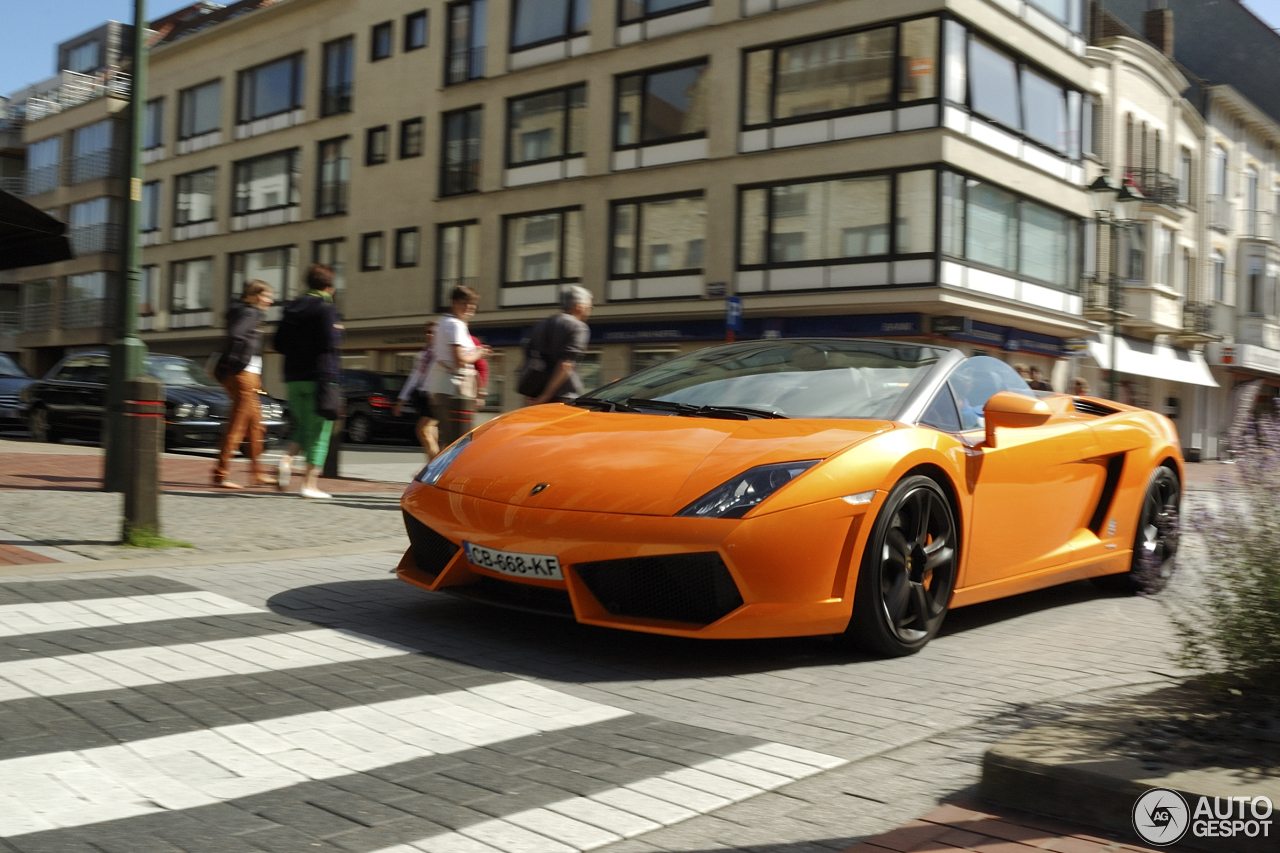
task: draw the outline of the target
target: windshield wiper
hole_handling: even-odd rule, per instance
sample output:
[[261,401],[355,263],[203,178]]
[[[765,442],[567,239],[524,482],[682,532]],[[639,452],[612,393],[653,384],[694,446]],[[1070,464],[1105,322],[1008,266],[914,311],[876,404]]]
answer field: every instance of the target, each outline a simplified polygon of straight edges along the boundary
[[629,411],[630,407],[627,404],[610,401],[598,398],[584,397],[580,397],[568,402],[568,405],[580,407],[597,411],[615,412],[622,411]]
[[670,412],[674,414],[698,417],[715,417],[736,419],[765,418],[769,419],[786,418],[787,416],[771,410],[729,405],[707,405],[697,406],[685,403],[637,398],[633,397],[626,401],[626,406],[634,408],[646,408]]

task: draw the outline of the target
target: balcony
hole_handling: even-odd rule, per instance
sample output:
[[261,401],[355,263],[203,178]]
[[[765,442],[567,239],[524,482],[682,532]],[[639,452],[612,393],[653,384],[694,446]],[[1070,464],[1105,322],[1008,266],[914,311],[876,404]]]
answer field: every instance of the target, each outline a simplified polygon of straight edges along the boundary
[[1243,228],[1241,237],[1245,239],[1279,242],[1277,233],[1276,222],[1272,212],[1268,210],[1244,210],[1243,215]]
[[1210,228],[1226,233],[1232,231],[1234,207],[1230,200],[1221,195],[1209,195],[1208,200],[1208,224]]
[[25,194],[26,180],[24,176],[0,176],[0,190],[15,196],[21,196]]
[[1214,307],[1211,303],[1197,302],[1187,302],[1183,310],[1183,334],[1188,335],[1216,335],[1218,331],[1214,316]]
[[1125,178],[1140,190],[1149,202],[1171,207],[1176,206],[1182,203],[1182,199],[1180,182],[1175,177],[1154,169],[1140,169],[1131,171]]
[[69,184],[74,185],[97,179],[112,177],[124,177],[122,152],[114,149],[105,149],[72,157],[70,161],[70,171]]
[[68,236],[73,253],[77,257],[102,252],[119,252],[121,248],[123,226],[116,223],[100,223],[69,229]]
[[95,99],[110,96],[126,99],[130,96],[131,76],[114,68],[97,74],[87,75],[64,70],[57,76],[35,85],[14,96],[5,117],[15,123],[34,122]]
[[19,313],[20,328],[22,332],[39,332],[51,330],[54,324],[55,307],[53,303],[36,303],[22,306]]
[[1140,282],[1121,281],[1114,292],[1107,281],[1094,278],[1088,278],[1083,281],[1084,315],[1086,319],[1102,322],[1111,322],[1113,306],[1117,311],[1119,320],[1124,327],[1158,333],[1178,332],[1183,328],[1181,297],[1163,288],[1147,286]]
[[21,315],[19,311],[0,311],[0,337],[15,335],[21,330]]
[[1238,343],[1249,344],[1272,350],[1280,350],[1280,327],[1274,317],[1247,316],[1239,318],[1236,339]]
[[102,327],[108,324],[109,320],[108,304],[109,300],[104,298],[92,298],[90,299],[74,299],[63,302],[61,309],[61,318],[60,327],[66,329]]
[[58,187],[60,182],[60,167],[58,163],[45,166],[29,169],[25,178],[25,190],[24,195],[33,196],[52,191]]

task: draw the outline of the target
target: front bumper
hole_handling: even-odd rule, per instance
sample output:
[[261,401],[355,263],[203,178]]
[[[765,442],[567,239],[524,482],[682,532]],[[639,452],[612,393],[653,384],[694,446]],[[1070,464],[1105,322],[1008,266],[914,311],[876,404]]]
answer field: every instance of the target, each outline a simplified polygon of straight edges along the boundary
[[[166,442],[169,446],[218,445],[227,421],[215,419],[191,419],[189,420],[166,420]],[[266,440],[275,441],[284,438],[287,431],[287,425],[283,420],[274,419],[263,422]]]
[[[687,637],[733,639],[833,634],[845,630],[852,611],[852,594],[868,525],[884,496],[878,493],[871,505],[854,506],[837,499],[739,520],[662,517],[536,509],[487,501],[414,482],[401,498],[414,547],[407,550],[396,571],[401,579],[427,589],[451,592],[497,604],[568,616],[587,624]],[[565,578],[561,581],[508,576],[470,564],[460,544],[464,541],[499,550],[557,556]],[[680,595],[698,596],[700,604],[669,600]],[[626,604],[631,593],[640,594],[644,607]],[[634,615],[664,611],[681,619]],[[600,583],[605,569],[616,582]]]

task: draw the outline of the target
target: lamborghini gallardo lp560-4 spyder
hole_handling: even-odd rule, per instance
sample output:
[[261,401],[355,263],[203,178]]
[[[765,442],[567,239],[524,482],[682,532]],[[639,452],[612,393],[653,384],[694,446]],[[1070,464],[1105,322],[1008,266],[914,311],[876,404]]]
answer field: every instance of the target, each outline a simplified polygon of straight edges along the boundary
[[401,501],[411,544],[397,570],[411,584],[509,606],[570,616],[582,623],[687,637],[746,638],[839,634],[886,656],[913,653],[934,637],[949,609],[1088,577],[1119,586],[1158,582],[1169,574],[1176,545],[1183,465],[1174,426],[1162,415],[1104,400],[1034,391],[1001,360],[936,346],[857,339],[776,339],[722,345],[681,356],[595,390],[570,404],[545,404],[505,414],[476,429],[438,455],[406,490]]

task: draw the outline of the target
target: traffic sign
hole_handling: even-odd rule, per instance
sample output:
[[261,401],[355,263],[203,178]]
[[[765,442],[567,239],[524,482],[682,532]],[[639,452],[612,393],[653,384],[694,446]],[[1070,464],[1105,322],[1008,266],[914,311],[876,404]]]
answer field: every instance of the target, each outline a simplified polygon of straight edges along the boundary
[[727,331],[736,332],[741,332],[743,328],[743,311],[741,297],[731,296],[726,298],[726,303],[725,326]]

